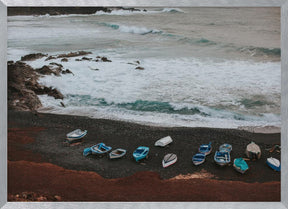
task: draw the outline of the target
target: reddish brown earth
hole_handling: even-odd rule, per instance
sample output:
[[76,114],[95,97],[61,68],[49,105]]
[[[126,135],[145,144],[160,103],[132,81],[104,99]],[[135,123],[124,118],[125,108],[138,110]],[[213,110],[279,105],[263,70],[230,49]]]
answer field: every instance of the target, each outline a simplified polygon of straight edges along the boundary
[[[279,175],[260,162],[249,162],[252,167],[250,173],[243,176],[234,171],[232,167],[218,168],[211,162],[206,162],[201,168],[187,167],[184,160],[166,169],[159,169],[158,158],[154,156],[142,165],[137,164],[131,159],[124,159],[112,162],[105,158],[98,159],[90,158],[84,158],[81,153],[83,144],[70,147],[65,147],[59,133],[66,133],[67,129],[71,129],[70,125],[63,122],[71,120],[73,124],[78,121],[91,123],[86,119],[73,117],[73,120],[68,117],[62,120],[65,116],[43,115],[33,116],[25,115],[21,120],[21,114],[15,113],[18,117],[9,118],[8,131],[8,201],[280,201],[280,186]],[[141,127],[117,122],[93,120],[94,124],[103,129],[109,125],[109,134],[114,127],[121,128],[126,131],[129,125],[131,129],[141,132]],[[63,161],[63,166],[59,163],[67,154],[73,162],[78,160],[78,163],[88,166],[89,162],[101,168],[100,173],[93,171],[87,171]],[[207,177],[197,178],[189,178],[189,173],[202,173],[208,171]],[[114,171],[122,172],[121,177],[103,178],[105,172],[112,176]],[[37,150],[41,146],[55,146],[48,153]],[[190,131],[198,138],[197,129],[187,131],[181,129],[179,133],[186,134]],[[165,178],[164,174],[169,172],[174,176],[181,175],[175,178]],[[89,137],[93,138],[102,132],[96,130],[94,135],[91,131]],[[121,171],[117,168],[118,163],[126,167],[125,171]],[[225,137],[226,130],[218,133],[220,138]],[[165,151],[151,147],[154,153]],[[178,131],[173,132],[169,130],[174,140]],[[179,140],[179,146],[184,152],[186,144],[182,145]],[[142,131],[151,133],[151,129],[144,127]],[[109,140],[109,135],[102,135],[102,139]],[[210,132],[215,135],[214,130],[204,130],[205,133]],[[258,180],[257,173],[261,173],[262,178]],[[237,154],[237,146],[241,146],[236,144],[234,150]],[[157,129],[152,131],[157,132],[162,131]],[[119,170],[110,170],[114,167]],[[55,122],[50,122],[54,118]],[[123,143],[125,138],[123,133]],[[256,179],[251,182],[251,178]],[[109,165],[113,167],[104,167]],[[212,156],[208,160],[212,160]]]
[[235,181],[223,181],[208,179],[170,180],[161,180],[157,173],[146,171],[137,173],[129,177],[114,179],[105,179],[94,172],[78,171],[68,170],[49,163],[37,163],[25,161],[18,161],[16,162],[8,161],[8,180],[9,178],[8,190],[10,194],[18,194],[24,191],[31,191],[52,196],[60,196],[63,201],[212,201],[280,201],[280,182],[256,183],[247,183]]

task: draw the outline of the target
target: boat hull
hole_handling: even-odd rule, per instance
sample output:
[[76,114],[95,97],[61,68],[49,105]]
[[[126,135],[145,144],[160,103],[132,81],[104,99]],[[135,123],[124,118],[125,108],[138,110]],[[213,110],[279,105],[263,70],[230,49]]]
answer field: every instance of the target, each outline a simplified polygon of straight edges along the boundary
[[244,160],[243,158],[238,158],[234,159],[234,161],[233,166],[235,170],[242,174],[243,174],[249,169],[248,165]]
[[107,147],[104,143],[100,143],[91,147],[91,151],[93,155],[100,155],[105,154],[111,150],[112,148],[108,146]]
[[195,154],[192,158],[192,161],[195,166],[196,164],[196,166],[201,164],[205,162],[205,156],[207,156],[203,153],[197,153],[199,154]]
[[170,166],[176,163],[177,161],[177,156],[175,154],[171,153],[170,153],[166,155],[165,155],[163,160],[162,161],[162,166],[165,168]]
[[149,149],[150,148],[146,147],[141,146],[143,147],[139,147],[133,152],[133,156],[136,162],[137,162],[143,159],[148,157]]
[[[270,161],[269,158],[268,158],[266,162],[269,167],[274,170],[279,172],[281,170],[281,166],[279,160],[278,160],[274,158],[272,158],[273,159],[272,161],[270,157]],[[277,161],[277,163],[273,162],[274,159],[276,161]]]
[[[126,150],[122,149],[115,149],[117,150],[113,150],[113,151],[109,153],[109,158],[112,159],[118,159],[124,157],[126,154]],[[117,154],[117,151],[121,152],[121,154]]]
[[231,161],[230,154],[229,152],[222,152],[216,151],[214,158],[215,163],[219,165],[220,166],[224,166],[229,165]]

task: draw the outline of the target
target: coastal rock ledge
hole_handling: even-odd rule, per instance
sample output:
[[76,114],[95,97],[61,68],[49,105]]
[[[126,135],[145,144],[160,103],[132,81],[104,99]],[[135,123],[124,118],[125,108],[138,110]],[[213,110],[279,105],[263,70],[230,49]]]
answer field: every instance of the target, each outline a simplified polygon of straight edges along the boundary
[[23,111],[34,111],[43,106],[37,95],[41,95],[46,94],[52,96],[56,99],[63,99],[63,95],[55,88],[45,86],[38,83],[38,79],[40,75],[30,66],[20,61],[15,62],[11,61],[7,61],[8,75],[8,109],[11,109]]

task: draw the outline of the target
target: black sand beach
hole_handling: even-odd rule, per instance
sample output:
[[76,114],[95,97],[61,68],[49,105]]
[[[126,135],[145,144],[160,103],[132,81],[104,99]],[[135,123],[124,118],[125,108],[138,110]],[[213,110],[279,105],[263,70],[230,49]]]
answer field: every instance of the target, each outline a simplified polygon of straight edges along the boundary
[[[280,159],[280,153],[274,152],[272,154],[265,150],[273,146],[273,144],[280,144],[280,134],[268,134],[252,133],[241,130],[201,128],[163,128],[146,126],[124,122],[75,116],[57,115],[38,113],[9,111],[9,128],[13,133],[13,128],[34,127],[42,127],[43,129],[36,135],[33,143],[23,144],[23,149],[31,151],[36,154],[40,155],[43,160],[67,169],[82,171],[93,171],[105,178],[118,178],[130,176],[141,171],[150,171],[159,173],[160,177],[164,179],[168,179],[180,175],[184,175],[196,173],[208,173],[211,178],[222,180],[232,180],[248,182],[259,182],[280,181],[280,173],[275,172],[265,164],[266,158],[272,156]],[[229,143],[233,146],[233,150],[231,154],[232,159],[239,157],[245,157],[244,152],[247,144],[252,141],[256,142],[262,148],[262,156],[260,160],[253,162],[248,160],[249,170],[244,176],[234,170],[232,165],[223,168],[218,166],[214,163],[213,158],[215,152],[222,143]],[[117,160],[109,160],[106,156],[99,158],[92,156],[84,157],[82,154],[84,148],[94,145],[103,141],[105,144],[114,148],[123,148],[127,150],[127,154],[126,158]],[[197,151],[199,145],[212,141],[213,151],[206,159],[206,162],[199,166],[194,166],[191,161],[192,157]],[[64,143],[66,134],[77,128],[85,129],[89,131],[82,143],[74,146],[68,146]],[[132,152],[139,146],[146,146],[150,147],[149,158],[140,163],[136,163],[132,156]],[[173,166],[166,168],[162,168],[161,161],[166,153],[175,153],[178,157],[178,162]],[[154,146],[155,141],[168,135],[172,137],[173,143],[164,148]]]

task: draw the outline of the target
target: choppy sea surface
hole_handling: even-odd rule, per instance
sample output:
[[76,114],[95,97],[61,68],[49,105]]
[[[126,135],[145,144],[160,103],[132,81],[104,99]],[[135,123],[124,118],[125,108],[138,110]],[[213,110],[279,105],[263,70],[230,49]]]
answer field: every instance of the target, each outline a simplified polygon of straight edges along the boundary
[[[8,16],[8,60],[18,60],[26,54],[39,52],[52,55],[83,50],[93,52],[85,57],[94,59],[98,56],[105,56],[113,62],[75,61],[80,57],[70,58],[68,62],[61,62],[60,59],[45,61],[45,58],[26,63],[36,68],[53,62],[61,63],[65,69],[69,69],[74,73],[60,76],[46,76],[40,79],[40,83],[58,88],[64,95],[65,108],[60,105],[60,101],[48,96],[40,96],[43,107],[39,111],[61,114],[83,115],[96,118],[106,118],[160,126],[216,127],[221,128],[235,128],[243,126],[280,126],[281,75],[280,24],[280,10],[275,8],[146,8],[147,11],[138,11],[118,10],[111,13],[98,12],[92,15],[26,16]],[[134,69],[140,66],[145,70]]]

